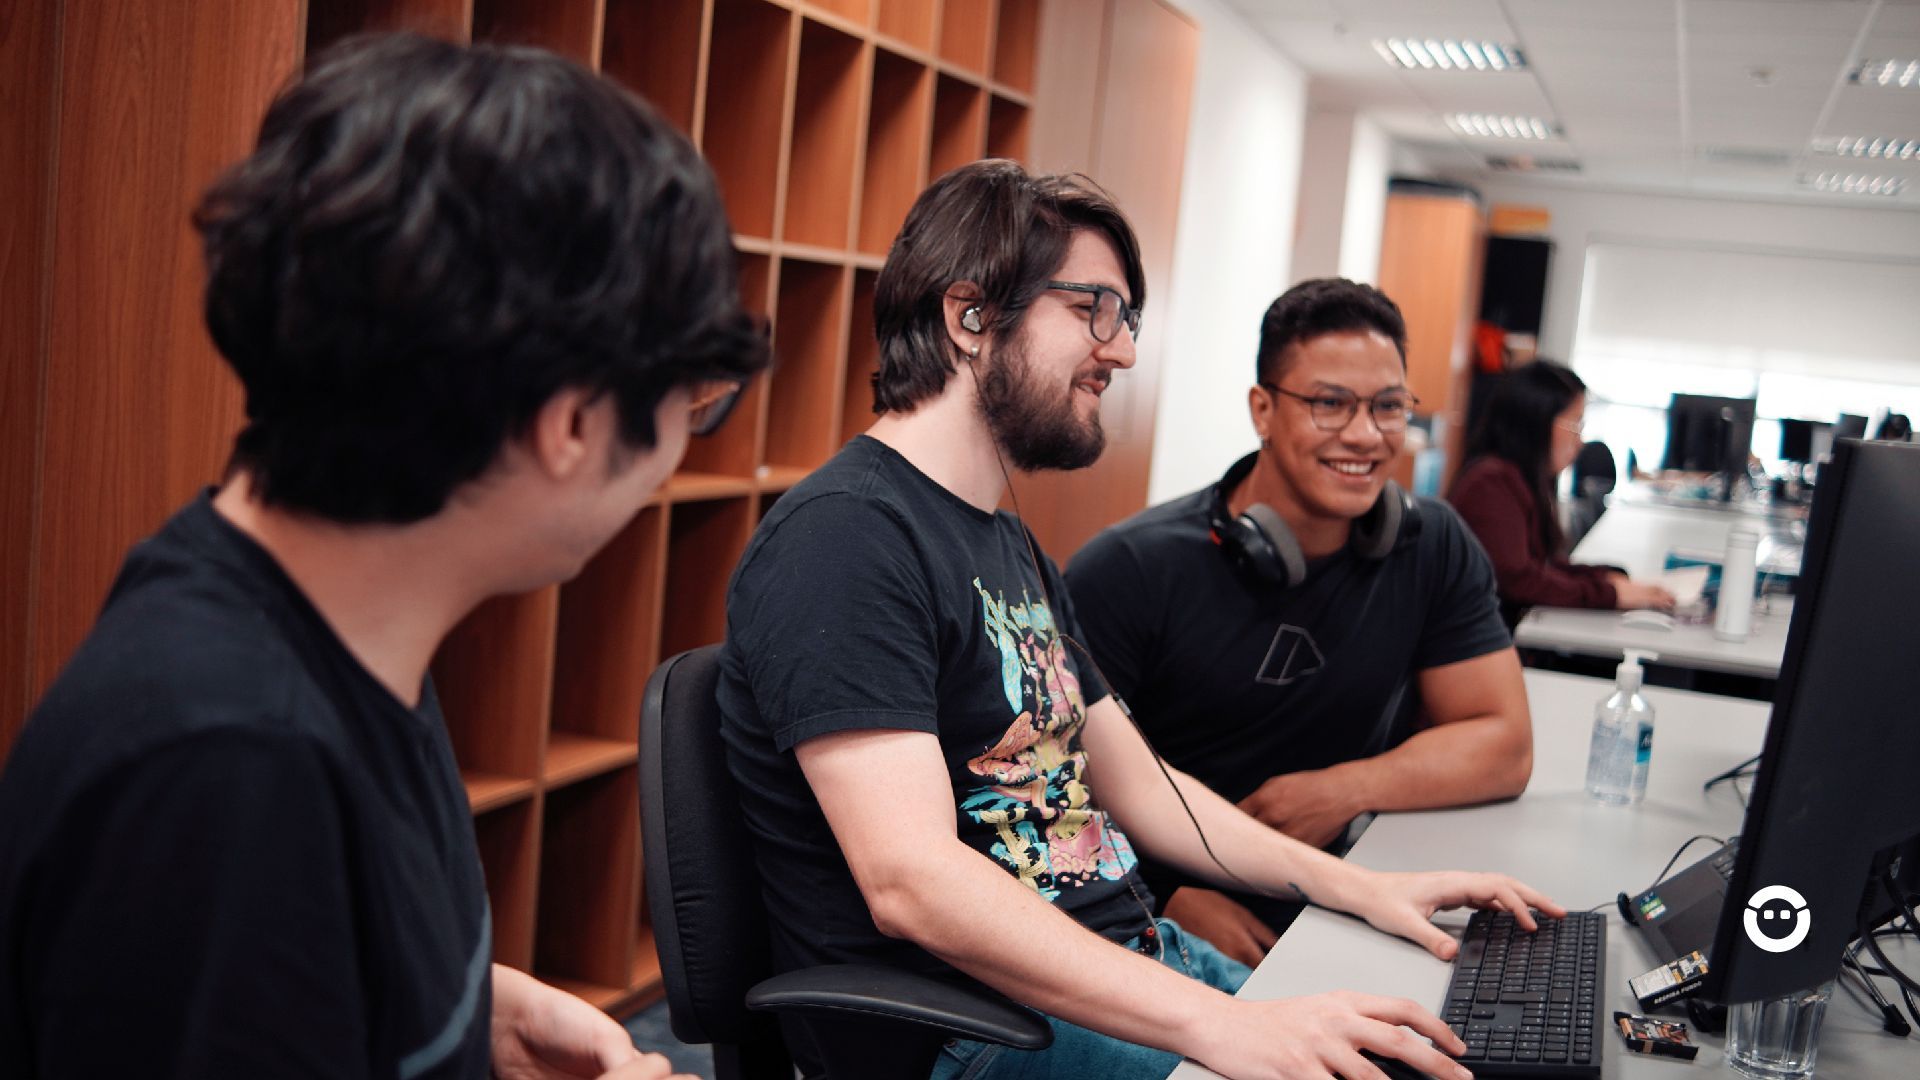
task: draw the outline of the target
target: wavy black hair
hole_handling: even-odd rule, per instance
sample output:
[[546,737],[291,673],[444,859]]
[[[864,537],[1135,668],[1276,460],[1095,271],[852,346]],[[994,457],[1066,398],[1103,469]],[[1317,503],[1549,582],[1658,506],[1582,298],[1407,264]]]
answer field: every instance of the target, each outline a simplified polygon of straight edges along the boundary
[[1464,458],[1469,462],[1481,456],[1499,457],[1517,466],[1526,479],[1535,501],[1540,538],[1547,552],[1564,556],[1565,535],[1556,513],[1555,476],[1551,461],[1553,430],[1556,418],[1586,392],[1586,385],[1571,369],[1549,360],[1538,360],[1501,374],[1495,380],[1486,405],[1468,439]]
[[1272,303],[1263,316],[1256,360],[1256,381],[1276,386],[1285,373],[1287,349],[1330,333],[1377,332],[1391,340],[1405,366],[1407,333],[1403,316],[1395,303],[1376,287],[1341,278],[1322,278],[1303,281],[1286,291]]
[[612,396],[627,448],[652,447],[656,405],[674,387],[713,377],[748,378],[768,363],[764,336],[740,304],[730,230],[713,176],[691,145],[640,99],[561,57],[538,49],[454,44],[401,33],[350,39],[322,53],[270,106],[253,152],[214,183],[194,213],[208,265],[205,313],[214,341],[246,389],[246,425],[235,441],[231,467],[247,470],[262,501],[345,523],[408,523],[438,514],[455,488],[481,475],[557,391],[578,387]]
[[918,197],[893,243],[875,286],[874,313],[880,356],[874,383],[874,413],[911,412],[918,404],[939,394],[955,371],[957,352],[946,331],[943,297],[954,283],[970,280],[982,289],[983,329],[999,338],[1016,333],[1031,305],[1066,258],[1076,230],[1092,230],[1110,240],[1123,267],[1132,308],[1144,309],[1147,285],[1137,239],[1129,223],[1110,197],[1089,179],[1076,175],[1030,175],[1014,161],[990,159],[967,164],[942,176]]

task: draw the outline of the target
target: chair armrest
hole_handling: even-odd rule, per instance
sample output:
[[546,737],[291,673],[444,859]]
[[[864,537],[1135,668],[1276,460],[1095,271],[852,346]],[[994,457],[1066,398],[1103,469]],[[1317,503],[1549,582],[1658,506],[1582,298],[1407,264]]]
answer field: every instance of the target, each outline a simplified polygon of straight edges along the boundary
[[816,966],[779,975],[761,982],[748,991],[745,1002],[750,1009],[899,1022],[943,1032],[950,1036],[1032,1050],[1050,1047],[1054,1036],[1047,1021],[1037,1013],[987,990],[880,965],[847,964]]

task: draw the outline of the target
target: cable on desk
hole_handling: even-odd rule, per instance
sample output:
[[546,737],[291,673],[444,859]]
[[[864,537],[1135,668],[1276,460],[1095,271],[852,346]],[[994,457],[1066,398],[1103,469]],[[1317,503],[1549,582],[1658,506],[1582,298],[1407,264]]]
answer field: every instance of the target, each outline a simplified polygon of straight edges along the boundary
[[[1659,884],[1680,858],[1691,846],[1700,841],[1711,841],[1724,846],[1729,840],[1704,834],[1700,834],[1690,838],[1679,847],[1661,870],[1643,892]],[[1586,909],[1587,912],[1595,912],[1612,904],[1620,905],[1622,913],[1630,924],[1636,922],[1631,916],[1627,916],[1625,901],[1628,895],[1622,891],[1615,898]]]

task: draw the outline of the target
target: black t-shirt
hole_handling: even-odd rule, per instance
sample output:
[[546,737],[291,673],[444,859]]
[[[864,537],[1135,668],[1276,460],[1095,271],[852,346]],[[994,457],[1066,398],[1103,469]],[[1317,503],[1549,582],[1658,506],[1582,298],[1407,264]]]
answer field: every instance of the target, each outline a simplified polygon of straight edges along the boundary
[[418,709],[407,709],[356,662],[270,555],[218,515],[204,495],[130,552],[95,628],[34,712],[0,774],[0,1075],[402,1077],[485,1077],[489,1070],[491,928],[467,802],[430,685]]
[[1420,533],[1379,561],[1343,551],[1311,563],[1306,582],[1284,591],[1244,581],[1209,535],[1209,488],[1144,511],[1096,535],[1073,559],[1066,578],[1098,664],[1166,759],[1230,800],[1240,801],[1273,775],[1320,768],[1380,754],[1410,735],[1418,694],[1412,678],[1422,671],[1508,648],[1488,559],[1449,507],[1435,500],[1420,500]]
[[[1061,579],[1044,555],[1045,590],[1037,578],[1021,523],[1010,514],[982,512],[922,474],[891,448],[862,435],[778,501],[760,525],[732,579],[718,695],[730,760],[755,845],[780,968],[868,959],[934,972],[942,965],[917,947],[880,935],[792,748],[821,734],[858,729],[913,730],[937,735],[952,784],[957,833],[965,842],[1093,931],[1121,941],[1144,929],[1147,892],[1136,880],[1134,852],[1084,784],[1083,707],[1107,696],[1096,677],[1069,654],[1060,630],[1079,638]],[[890,814],[888,777],[873,776],[866,794],[876,815]]]

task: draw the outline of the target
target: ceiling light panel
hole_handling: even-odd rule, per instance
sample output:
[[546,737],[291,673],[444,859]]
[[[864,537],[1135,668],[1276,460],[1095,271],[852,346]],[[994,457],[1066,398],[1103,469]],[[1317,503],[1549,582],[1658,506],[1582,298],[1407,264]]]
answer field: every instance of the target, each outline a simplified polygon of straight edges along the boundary
[[1853,173],[1823,172],[1818,174],[1805,175],[1800,178],[1802,185],[1818,191],[1868,195],[1897,196],[1907,184],[1904,178]]
[[1920,157],[1920,138],[1906,139],[1887,137],[1844,136],[1836,139],[1816,140],[1812,147],[1815,153],[1834,156],[1894,161],[1912,161]]
[[1906,89],[1920,89],[1920,59],[1869,59],[1861,62],[1849,75],[1850,81],[1861,86]]
[[1373,49],[1390,65],[1404,69],[1495,72],[1524,70],[1527,66],[1524,55],[1516,46],[1484,41],[1426,38],[1387,38],[1372,40]]
[[1558,137],[1563,133],[1557,124],[1533,117],[1472,113],[1450,113],[1444,118],[1446,125],[1458,135],[1488,138],[1530,140],[1545,140]]

